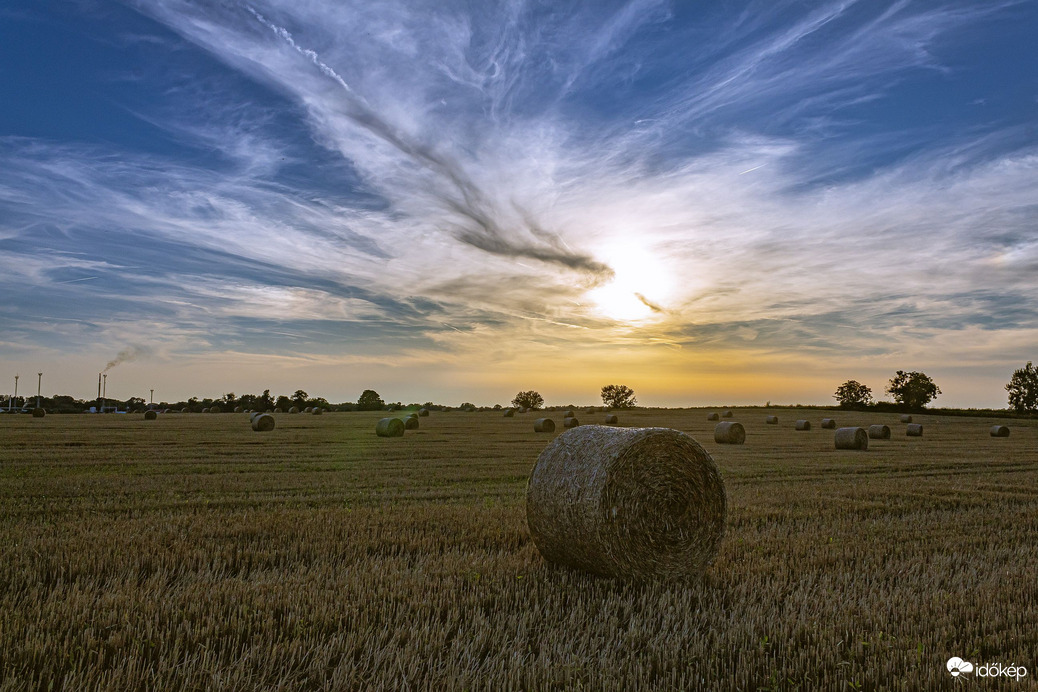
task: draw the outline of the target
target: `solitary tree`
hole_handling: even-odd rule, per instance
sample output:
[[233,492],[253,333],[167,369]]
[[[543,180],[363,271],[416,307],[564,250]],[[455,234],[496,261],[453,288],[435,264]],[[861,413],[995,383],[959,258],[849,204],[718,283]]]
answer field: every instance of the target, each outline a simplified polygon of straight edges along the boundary
[[610,384],[602,388],[601,395],[604,404],[610,408],[623,409],[631,408],[635,406],[637,402],[634,391],[630,388],[624,385],[616,385]]
[[382,410],[385,404],[382,398],[373,390],[365,390],[358,399],[357,406],[357,411],[365,411]]
[[1033,412],[1038,411],[1038,369],[1029,361],[1024,368],[1019,369],[1014,372],[1010,381],[1005,387],[1009,394],[1008,399],[1009,406],[1018,412]]
[[872,390],[867,386],[854,380],[848,380],[837,388],[833,397],[838,401],[841,407],[846,407],[850,408],[869,405],[873,401]]
[[511,402],[516,408],[522,408],[539,409],[544,403],[544,399],[538,392],[532,390],[528,391],[520,391]]
[[305,391],[300,389],[295,391],[291,398],[294,405],[300,408],[305,407],[309,396]]
[[923,373],[914,371],[908,373],[898,370],[887,386],[886,392],[892,395],[895,401],[911,409],[920,409],[924,407],[941,393],[940,389],[931,378]]

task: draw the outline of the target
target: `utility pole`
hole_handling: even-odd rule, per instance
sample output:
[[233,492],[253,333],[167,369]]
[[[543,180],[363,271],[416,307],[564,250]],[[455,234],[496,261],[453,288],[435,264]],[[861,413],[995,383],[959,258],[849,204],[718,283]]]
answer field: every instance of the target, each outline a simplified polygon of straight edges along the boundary
[[37,404],[37,408],[41,407],[40,403],[41,395],[42,372],[38,372],[38,383]]
[[151,393],[150,400],[150,404],[153,405],[154,403],[154,389],[151,389],[150,392]]

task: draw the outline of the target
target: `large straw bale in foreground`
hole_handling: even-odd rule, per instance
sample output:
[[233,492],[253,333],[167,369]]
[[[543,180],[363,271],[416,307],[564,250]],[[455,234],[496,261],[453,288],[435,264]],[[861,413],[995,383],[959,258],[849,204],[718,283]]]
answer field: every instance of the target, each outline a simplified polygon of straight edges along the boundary
[[254,431],[261,432],[267,432],[273,430],[275,426],[275,417],[269,414],[263,413],[253,418],[251,422],[251,426]]
[[834,441],[836,449],[859,450],[867,450],[869,437],[868,433],[864,428],[858,427],[844,427],[836,430]]
[[542,451],[530,477],[527,498],[527,519],[533,541],[547,561],[601,575],[633,579],[684,577],[700,572],[715,559],[725,530],[726,494],[722,478],[710,455],[690,436],[675,430],[660,428],[613,428],[602,426],[580,426],[559,436]]
[[869,426],[868,431],[868,435],[870,439],[891,439],[891,432],[889,426],[880,424],[874,424]]
[[1010,437],[1010,430],[1007,426],[999,425],[995,425],[990,430],[990,436],[995,437]]
[[376,435],[382,437],[396,437],[404,435],[405,427],[405,422],[397,418],[381,418],[376,425]]
[[723,444],[744,444],[746,436],[745,430],[743,425],[737,422],[731,421],[725,421],[717,424],[714,431],[714,439],[716,443]]

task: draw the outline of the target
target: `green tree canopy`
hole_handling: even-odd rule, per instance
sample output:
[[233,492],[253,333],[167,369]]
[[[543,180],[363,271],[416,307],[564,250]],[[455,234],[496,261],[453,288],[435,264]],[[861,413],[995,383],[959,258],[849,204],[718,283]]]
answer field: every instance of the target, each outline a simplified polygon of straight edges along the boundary
[[909,372],[898,370],[889,382],[886,392],[892,395],[895,401],[911,409],[920,409],[924,407],[941,393],[940,389],[929,376],[917,371]]
[[851,407],[866,406],[873,402],[872,389],[861,383],[854,380],[848,380],[837,388],[833,396],[839,403],[843,407]]
[[512,400],[512,405],[518,408],[522,408],[539,409],[544,403],[544,399],[537,391],[530,390],[519,392]]
[[1005,387],[1008,393],[1008,402],[1010,407],[1019,412],[1033,412],[1038,411],[1038,368],[1033,367],[1032,362],[1028,361],[1025,367],[1018,369],[1014,372],[1010,381]]
[[625,385],[616,385],[610,384],[602,388],[601,393],[601,397],[604,404],[610,408],[625,409],[634,407],[637,403],[634,391]]
[[382,410],[385,404],[383,400],[378,393],[373,390],[368,389],[363,391],[358,400],[357,407],[357,411],[365,411]]

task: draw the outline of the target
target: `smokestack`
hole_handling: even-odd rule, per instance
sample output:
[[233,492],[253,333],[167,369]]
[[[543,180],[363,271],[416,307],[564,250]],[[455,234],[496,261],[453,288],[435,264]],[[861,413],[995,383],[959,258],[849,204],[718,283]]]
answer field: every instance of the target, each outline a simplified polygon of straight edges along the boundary
[[100,414],[102,405],[101,398],[102,394],[101,390],[102,384],[102,375],[103,374],[99,373],[98,378],[98,394],[97,398],[98,404],[98,411]]

